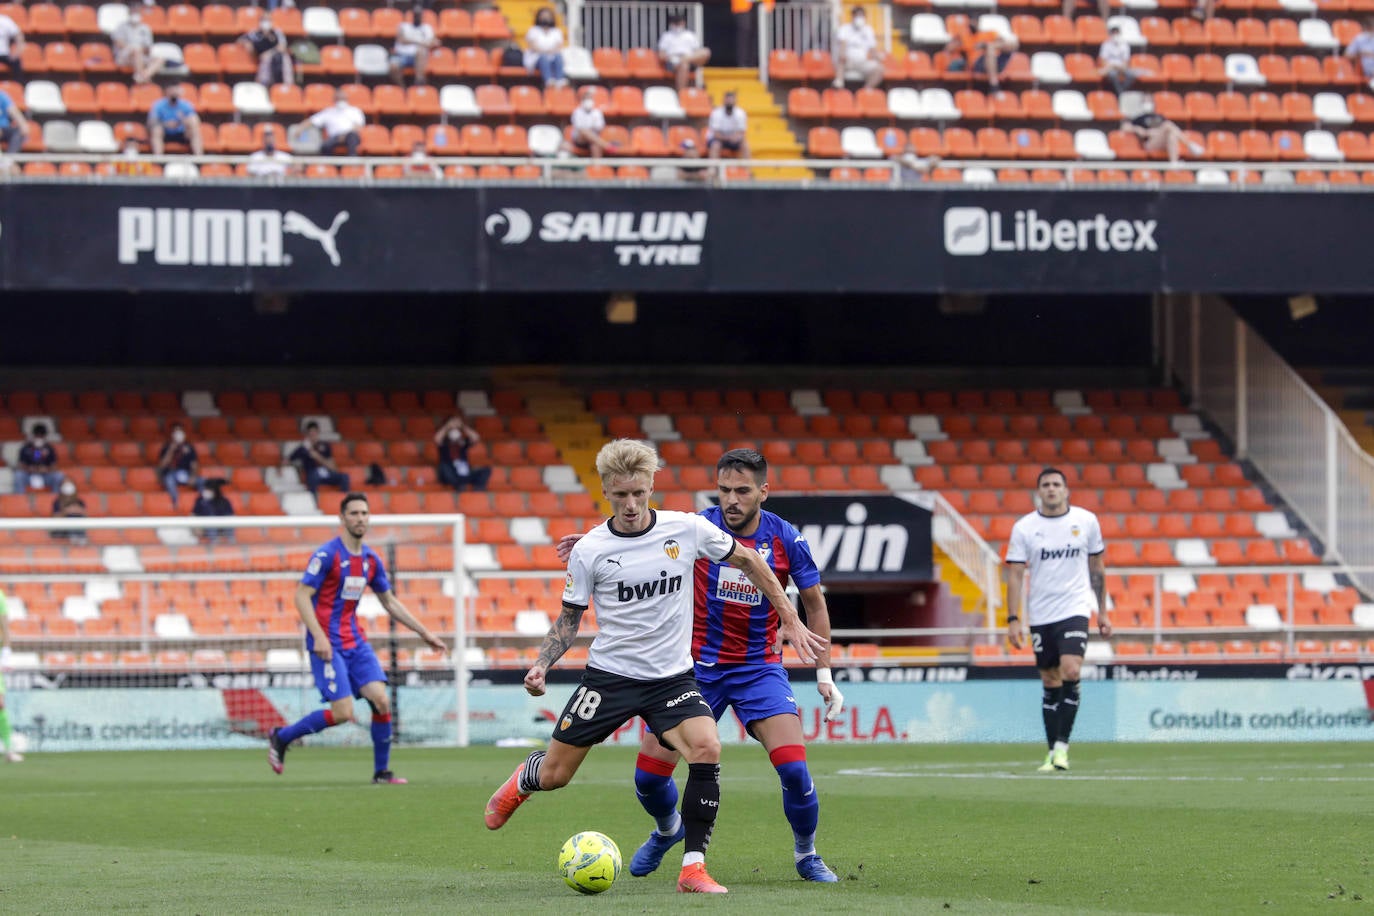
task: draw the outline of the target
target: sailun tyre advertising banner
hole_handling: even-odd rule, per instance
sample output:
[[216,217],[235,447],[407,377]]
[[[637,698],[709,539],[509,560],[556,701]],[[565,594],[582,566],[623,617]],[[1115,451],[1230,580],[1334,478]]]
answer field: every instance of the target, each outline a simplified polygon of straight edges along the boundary
[[1331,293],[1365,291],[1374,285],[1374,262],[1362,248],[1369,196],[1358,192],[1161,190],[1009,190],[923,185],[900,189],[817,186],[809,189],[754,187],[519,186],[173,185],[111,182],[102,184],[20,182],[0,187],[0,288],[83,290],[565,292],[1096,292]]
[[[306,673],[183,675],[160,679],[157,686],[89,686],[80,679],[19,672],[7,700],[13,724],[32,750],[262,748],[269,730],[297,719],[320,705]],[[1083,681],[1083,696],[1073,738],[1082,742],[1350,741],[1374,738],[1368,698],[1374,683],[1341,677],[1318,681],[1295,671],[1259,678],[1190,677],[1187,671],[1144,672],[1144,678],[1127,677],[1124,670]],[[910,668],[837,668],[834,674],[847,699],[842,716],[829,723],[809,671],[793,672],[793,685],[807,742],[975,743],[1036,742],[1043,740],[1039,682],[1029,670],[995,672],[960,666]],[[544,742],[551,736],[558,710],[573,688],[575,673],[554,669],[555,681],[545,697],[530,697],[518,682],[521,671],[474,672],[469,693],[469,740],[477,744]],[[398,720],[402,743],[442,746],[456,741],[456,698],[452,680],[410,672],[399,689]],[[344,725],[308,738],[309,745],[366,746],[370,741],[365,710],[359,711],[361,725]],[[721,740],[736,745],[750,740],[731,714],[720,725]],[[608,743],[631,747],[639,744],[638,724],[631,721],[613,735]]]

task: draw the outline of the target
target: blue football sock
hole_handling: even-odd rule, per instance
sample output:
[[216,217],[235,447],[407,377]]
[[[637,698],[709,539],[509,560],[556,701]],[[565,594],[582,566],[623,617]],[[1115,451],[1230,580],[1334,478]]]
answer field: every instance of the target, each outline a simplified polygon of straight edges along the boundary
[[769,756],[779,776],[782,786],[783,811],[794,832],[794,853],[799,856],[813,853],[819,815],[819,803],[817,793],[805,760],[805,748],[800,745],[791,745],[776,748]]
[[371,721],[370,731],[374,747],[374,771],[381,772],[388,769],[392,735],[392,722],[390,714],[383,716],[374,714]]
[[283,743],[288,744],[305,735],[317,733],[336,724],[331,710],[327,709],[314,711],[295,723],[279,730],[278,737]]
[[636,794],[642,806],[656,821],[658,832],[664,835],[672,835],[679,828],[680,816],[676,808],[678,801],[678,790],[671,776],[674,766],[641,754],[637,759],[635,775]]

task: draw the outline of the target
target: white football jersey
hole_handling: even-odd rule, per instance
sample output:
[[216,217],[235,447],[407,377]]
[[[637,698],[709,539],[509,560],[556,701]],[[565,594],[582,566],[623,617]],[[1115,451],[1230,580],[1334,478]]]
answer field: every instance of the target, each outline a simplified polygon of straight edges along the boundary
[[1105,549],[1099,522],[1094,513],[1071,505],[1065,515],[1049,517],[1033,511],[1020,518],[1013,527],[1005,560],[1026,564],[1029,571],[1027,606],[1028,626],[1038,626],[1077,616],[1089,616],[1100,609],[1088,575],[1088,557],[1101,554]]
[[672,511],[653,511],[648,529],[631,536],[615,531],[604,521],[576,543],[568,562],[563,603],[583,609],[594,602],[598,632],[589,650],[588,665],[620,676],[643,680],[655,680],[689,671],[693,664],[690,645],[693,621],[695,561],[702,557],[720,563],[734,552],[736,541],[731,535],[699,515]]

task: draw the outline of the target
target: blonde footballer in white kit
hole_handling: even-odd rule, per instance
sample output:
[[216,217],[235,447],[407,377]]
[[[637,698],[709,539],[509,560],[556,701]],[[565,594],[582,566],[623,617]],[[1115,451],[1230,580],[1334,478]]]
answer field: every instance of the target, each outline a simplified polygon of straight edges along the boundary
[[546,672],[572,645],[582,615],[594,600],[599,631],[590,648],[585,675],[557,721],[548,751],[532,752],[488,802],[484,821],[489,829],[499,829],[532,792],[553,790],[567,785],[590,750],[635,716],[641,716],[663,744],[680,751],[690,766],[680,811],[686,829],[685,850],[677,887],[680,892],[726,893],[705,871],[704,857],[719,806],[719,739],[713,715],[694,678],[690,646],[693,617],[693,574],[698,557],[738,567],[767,597],[779,614],[779,639],[790,641],[803,661],[811,662],[826,642],[806,628],[771,569],[753,549],[740,549],[732,535],[696,514],[655,510],[648,506],[659,461],[657,453],[645,443],[621,439],[606,444],[595,461],[613,516],[578,541],[569,559],[562,611],[546,636],[538,658],[525,677],[526,690],[536,696],[544,694]]
[[1049,749],[1040,772],[1068,771],[1068,743],[1079,706],[1081,668],[1087,642],[1090,616],[1097,612],[1100,636],[1107,639],[1112,631],[1105,595],[1105,547],[1098,518],[1090,511],[1069,505],[1069,492],[1063,471],[1046,467],[1038,476],[1039,509],[1020,518],[1013,527],[1006,555],[1009,640],[1016,649],[1026,644],[1027,622],[1020,614],[1026,575],[1029,571],[1029,633],[1043,687],[1042,716]]

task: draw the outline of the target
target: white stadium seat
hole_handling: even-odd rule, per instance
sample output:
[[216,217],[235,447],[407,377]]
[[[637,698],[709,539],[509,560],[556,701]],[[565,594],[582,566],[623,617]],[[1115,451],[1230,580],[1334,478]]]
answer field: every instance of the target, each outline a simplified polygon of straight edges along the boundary
[[104,3],[97,8],[97,25],[102,32],[108,35],[112,33],[127,20],[129,13],[128,6],[122,3]]
[[1056,90],[1052,97],[1052,109],[1057,118],[1067,121],[1093,121],[1094,117],[1087,104],[1084,94],[1078,90]]
[[479,118],[482,113],[476,102],[474,91],[470,86],[458,84],[450,84],[442,87],[440,91],[440,106],[445,115],[450,117],[467,118]]
[[234,107],[238,113],[249,116],[267,116],[275,113],[275,108],[271,101],[266,87],[256,82],[241,81],[234,84],[232,88],[232,99]]
[[1304,148],[1307,158],[1320,161],[1343,161],[1344,155],[1340,150],[1334,137],[1329,131],[1321,130],[1307,131],[1304,137]]
[[910,35],[912,45],[921,45],[925,44],[945,46],[950,42],[951,36],[946,28],[944,18],[936,14],[930,13],[919,13],[912,17]]
[[1055,52],[1042,51],[1034,53],[1031,57],[1031,71],[1033,80],[1039,83],[1047,85],[1066,85],[1072,82],[1071,78],[1066,69],[1062,56]]
[[390,72],[390,64],[389,53],[385,47],[377,44],[360,44],[354,50],[354,63],[355,71],[361,76],[387,76]]
[[302,26],[306,35],[313,39],[326,39],[334,41],[342,41],[343,31],[335,9],[323,6],[312,6],[304,9],[302,13]]
[[910,87],[896,87],[888,90],[888,107],[892,116],[899,119],[918,119],[924,117],[919,91]]
[[978,166],[964,169],[963,174],[963,182],[967,184],[995,184],[997,180],[996,174],[991,168]]
[[1339,44],[1333,33],[1329,23],[1319,18],[1308,18],[1299,22],[1299,39],[1308,47],[1320,50],[1333,51],[1339,49]]
[[53,120],[45,122],[42,126],[44,146],[50,152],[76,152],[80,148],[78,138],[76,125],[69,121],[63,120]]
[[1198,169],[1196,176],[1196,184],[1219,185],[1226,185],[1230,183],[1230,177],[1226,171],[1222,169],[1208,168]]
[[554,156],[559,151],[563,137],[561,130],[555,126],[546,124],[533,125],[528,132],[528,140],[531,153],[536,156]]
[[869,127],[854,126],[844,127],[841,133],[841,145],[846,157],[857,158],[882,158],[882,152],[878,146],[873,132]]
[[1332,92],[1321,92],[1313,95],[1313,110],[1318,120],[1324,124],[1343,125],[1353,124],[1354,119],[1348,109],[1344,94]]
[[77,127],[76,132],[77,142],[81,150],[88,153],[114,153],[119,151],[111,126],[107,123],[102,121],[87,120],[80,123]]
[[1107,23],[1107,28],[1116,27],[1121,30],[1121,37],[1134,49],[1138,50],[1147,46],[1148,42],[1141,32],[1137,20],[1129,16],[1118,15],[1110,18]]
[[48,80],[31,80],[25,87],[23,106],[33,115],[59,115],[66,114],[66,107],[57,84]]
[[928,120],[958,120],[963,116],[954,102],[952,94],[948,90],[941,88],[926,88],[921,91],[921,105],[922,117]]
[[977,31],[994,31],[998,33],[1005,39],[1015,41],[1015,35],[1006,16],[995,13],[981,14],[978,19]]
[[599,79],[599,73],[592,64],[592,60],[589,50],[579,46],[571,46],[563,48],[564,71],[566,77],[570,80],[585,81],[594,81]]
[[655,86],[645,89],[643,96],[644,106],[649,117],[659,119],[684,119],[687,115],[679,100],[676,90],[665,86]]
[[1116,154],[1111,148],[1105,133],[1095,128],[1076,130],[1074,137],[1075,150],[1079,157],[1086,160],[1112,160],[1116,158]]
[[1228,81],[1240,86],[1256,86],[1265,85],[1268,80],[1260,73],[1256,60],[1252,55],[1244,53],[1228,54],[1225,60],[1225,73]]

